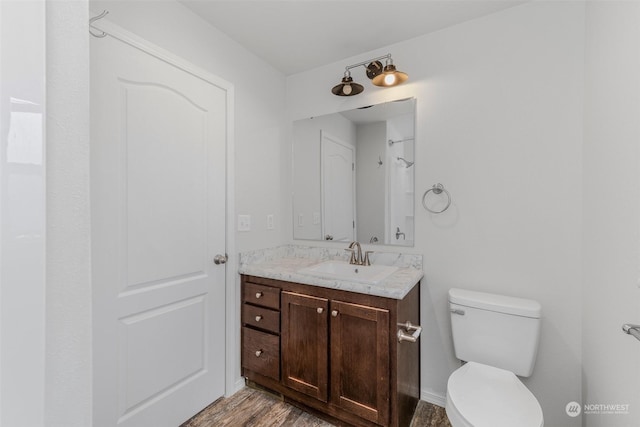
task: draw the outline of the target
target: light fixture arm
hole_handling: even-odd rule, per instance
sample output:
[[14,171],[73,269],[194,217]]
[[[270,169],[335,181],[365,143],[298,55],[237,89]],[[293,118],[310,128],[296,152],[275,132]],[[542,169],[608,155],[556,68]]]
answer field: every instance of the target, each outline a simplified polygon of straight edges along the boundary
[[365,66],[375,61],[382,60],[380,59],[385,59],[388,61],[392,61],[391,57],[391,53],[386,55],[380,56],[351,65],[346,66],[345,69],[345,73],[350,73],[350,70],[357,67],[361,66]]

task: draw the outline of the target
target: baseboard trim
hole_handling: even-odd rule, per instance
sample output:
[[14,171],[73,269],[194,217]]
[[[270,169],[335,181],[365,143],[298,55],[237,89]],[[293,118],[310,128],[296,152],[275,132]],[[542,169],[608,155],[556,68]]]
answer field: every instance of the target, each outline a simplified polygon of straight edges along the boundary
[[427,402],[441,407],[445,407],[446,403],[446,396],[441,394],[436,393],[422,389],[420,399]]
[[225,397],[229,397],[241,390],[245,387],[245,380],[242,376],[235,381],[233,388],[230,392],[225,395]]

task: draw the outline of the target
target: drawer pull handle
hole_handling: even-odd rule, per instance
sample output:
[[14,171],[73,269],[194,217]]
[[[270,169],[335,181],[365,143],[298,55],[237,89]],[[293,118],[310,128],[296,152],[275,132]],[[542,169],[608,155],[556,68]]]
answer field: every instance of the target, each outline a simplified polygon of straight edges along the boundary
[[331,313],[332,317],[337,317],[339,313],[338,312],[337,310],[333,310]]
[[255,356],[257,357],[259,357],[263,354],[263,350],[258,350],[255,352]]
[[255,316],[255,321],[258,322],[262,320],[263,318],[263,316],[262,315],[259,315]]
[[255,295],[256,299],[258,299],[262,297],[263,295],[263,293],[261,292],[257,292]]
[[318,314],[322,314],[324,310],[322,307],[318,307],[320,308],[317,308],[317,312]]

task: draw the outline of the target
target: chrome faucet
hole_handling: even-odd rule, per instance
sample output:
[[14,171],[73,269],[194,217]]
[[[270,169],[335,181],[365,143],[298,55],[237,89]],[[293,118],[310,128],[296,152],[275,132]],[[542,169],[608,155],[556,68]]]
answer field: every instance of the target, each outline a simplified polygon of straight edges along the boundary
[[397,227],[396,236],[396,238],[398,241],[401,235],[404,241],[405,239],[405,233],[401,232],[399,227]]
[[365,251],[365,255],[363,259],[362,253],[362,249],[360,243],[356,241],[352,241],[349,246],[346,250],[351,252],[351,256],[349,264],[357,265],[370,266],[369,254],[373,253],[373,251]]
[[[351,257],[349,263],[351,264],[358,265],[362,265],[362,252],[360,243],[356,241],[352,241],[346,250],[351,252]],[[356,254],[356,250],[357,248],[357,252]]]

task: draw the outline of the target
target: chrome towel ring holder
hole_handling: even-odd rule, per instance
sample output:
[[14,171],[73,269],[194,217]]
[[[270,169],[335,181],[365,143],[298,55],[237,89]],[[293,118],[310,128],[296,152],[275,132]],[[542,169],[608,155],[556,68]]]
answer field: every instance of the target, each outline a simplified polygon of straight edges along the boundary
[[[429,189],[425,192],[422,198],[422,203],[425,209],[430,212],[435,214],[439,214],[447,210],[451,203],[451,195],[444,187],[441,183],[439,183],[434,185]],[[428,207],[426,202],[427,196],[431,192],[437,195],[441,194],[443,191],[447,197],[447,202],[444,208],[440,210],[434,210]]]

